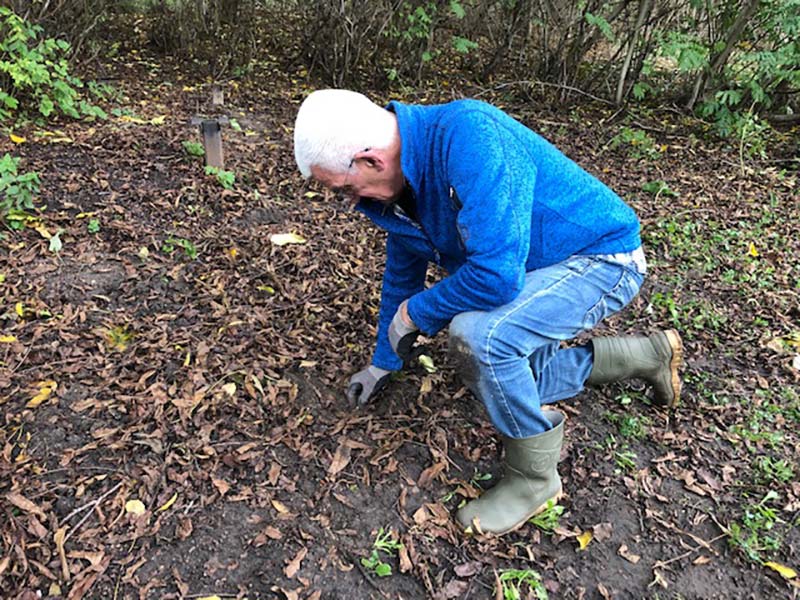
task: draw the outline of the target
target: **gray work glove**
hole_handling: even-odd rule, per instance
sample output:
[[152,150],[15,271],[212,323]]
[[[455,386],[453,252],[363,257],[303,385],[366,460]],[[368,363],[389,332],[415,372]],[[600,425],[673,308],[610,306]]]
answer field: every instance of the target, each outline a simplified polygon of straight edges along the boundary
[[350,378],[346,394],[349,402],[358,404],[360,406],[366,405],[374,395],[378,393],[388,381],[392,371],[385,370],[375,366],[371,365],[357,373]]
[[412,348],[419,334],[419,329],[413,322],[408,314],[407,307],[407,301],[404,301],[398,308],[390,324],[388,332],[388,336],[391,347],[398,357],[405,361],[410,357]]

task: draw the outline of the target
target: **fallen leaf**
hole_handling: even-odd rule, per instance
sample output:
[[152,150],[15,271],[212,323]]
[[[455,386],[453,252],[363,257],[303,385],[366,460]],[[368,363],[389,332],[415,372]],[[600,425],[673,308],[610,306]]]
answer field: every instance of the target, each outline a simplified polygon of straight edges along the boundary
[[750,241],[748,252],[749,255],[753,257],[757,257],[760,255],[759,254],[754,243]]
[[47,381],[42,381],[36,384],[39,391],[26,405],[27,408],[33,408],[37,407],[50,397],[53,391],[57,389],[57,383],[52,380],[45,380]]
[[13,492],[6,493],[6,498],[10,503],[24,511],[32,513],[38,516],[44,520],[46,520],[46,516],[43,510],[37,505],[20,494]]
[[302,560],[304,559],[308,552],[306,547],[300,549],[293,559],[289,563],[285,569],[284,573],[287,578],[293,578],[300,568]]
[[452,579],[446,586],[439,597],[448,600],[455,598],[463,597],[469,587],[467,582],[456,579]]
[[712,559],[711,558],[707,556],[703,555],[699,556],[694,560],[692,564],[697,565],[702,565],[710,563]]
[[220,496],[224,496],[230,489],[230,484],[221,479],[213,477],[211,479],[213,484],[220,494]]
[[286,514],[290,512],[289,511],[284,504],[277,500],[271,500],[271,502],[273,506],[278,512],[282,514]]
[[21,144],[25,142],[27,138],[19,136],[18,136],[14,134],[10,134],[9,137],[13,143],[17,144]]
[[594,539],[598,542],[602,542],[606,540],[611,538],[613,528],[612,523],[607,522],[597,524],[592,527],[592,531]]
[[270,242],[275,245],[279,246],[283,246],[289,244],[302,244],[306,243],[306,239],[296,234],[292,233],[286,233],[284,234],[274,234],[270,236]]
[[633,564],[638,563],[641,557],[630,552],[626,544],[622,544],[618,550],[618,554]]
[[177,500],[178,494],[174,493],[172,497],[163,505],[156,510],[160,512],[168,510],[175,502]]
[[125,507],[125,511],[130,514],[137,516],[142,514],[146,511],[145,506],[141,501],[137,499],[133,499],[126,502]]
[[228,396],[232,397],[235,395],[237,387],[236,384],[231,382],[231,383],[224,384],[221,388]]
[[588,530],[581,534],[576,537],[579,544],[579,550],[585,550],[586,548],[593,538],[593,532]]
[[66,527],[58,528],[54,535],[54,542],[55,542],[61,563],[63,579],[68,582],[70,576],[70,572],[68,566],[66,555],[64,547],[66,532]]
[[454,571],[457,576],[465,578],[470,577],[480,572],[483,567],[483,563],[476,561],[469,561],[471,562],[464,563],[455,567]]
[[13,343],[17,341],[16,337],[12,335],[3,335],[1,336],[0,337],[0,343]]
[[351,448],[344,442],[340,442],[335,452],[331,462],[328,468],[328,474],[334,476],[344,469],[349,463],[351,459]]
[[797,577],[797,573],[794,569],[773,561],[769,561],[762,564],[765,566],[779,573],[783,578],[788,579],[792,579]]

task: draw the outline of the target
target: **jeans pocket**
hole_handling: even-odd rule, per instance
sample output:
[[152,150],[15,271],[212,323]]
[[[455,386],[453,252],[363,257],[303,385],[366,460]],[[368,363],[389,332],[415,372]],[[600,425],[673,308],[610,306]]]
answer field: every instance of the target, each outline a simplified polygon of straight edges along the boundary
[[606,293],[597,302],[586,314],[583,321],[583,329],[587,330],[591,329],[604,319],[618,312],[628,304],[638,293],[640,286],[640,277],[635,277],[633,273],[627,268],[620,268],[620,274],[617,283]]

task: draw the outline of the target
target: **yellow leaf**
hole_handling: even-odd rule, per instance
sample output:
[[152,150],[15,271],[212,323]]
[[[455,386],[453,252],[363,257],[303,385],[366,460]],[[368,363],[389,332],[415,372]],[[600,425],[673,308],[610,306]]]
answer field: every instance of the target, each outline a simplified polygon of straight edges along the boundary
[[137,499],[129,500],[125,505],[125,509],[127,513],[135,515],[142,515],[145,511],[145,507],[143,503]]
[[15,311],[18,316],[24,318],[25,312],[24,307],[22,302],[17,302],[15,305]]
[[27,138],[23,137],[14,135],[15,134],[10,134],[10,140],[16,144],[20,144],[25,142]]
[[228,249],[227,253],[232,259],[236,258],[239,252],[237,248],[233,247],[233,248]]
[[219,596],[217,595],[213,595],[211,596],[206,596],[196,599],[199,600],[221,600]]
[[163,116],[158,116],[151,119],[150,123],[154,125],[161,125],[165,123],[166,115],[161,115]]
[[303,244],[307,241],[302,237],[296,234],[292,233],[287,233],[285,234],[274,234],[270,236],[270,242],[278,246],[281,246],[289,244]]
[[579,550],[585,550],[586,548],[593,538],[593,533],[589,530],[588,530],[577,536],[577,540],[579,544]]
[[47,381],[42,381],[37,384],[39,391],[26,405],[27,408],[36,408],[51,396],[52,392],[57,388],[57,383],[52,380],[45,380]]
[[187,367],[190,365],[191,361],[191,351],[187,351],[186,357],[185,357],[183,365],[186,367]]
[[235,383],[228,383],[224,385],[223,384],[222,388],[225,393],[229,396],[234,396],[237,388]]
[[755,257],[759,256],[759,254],[753,242],[752,241],[749,245],[749,247],[748,254],[753,257]]
[[284,504],[279,501],[275,500],[271,500],[271,502],[273,506],[279,513],[284,514],[288,513],[289,511]]
[[52,235],[47,229],[47,228],[40,224],[39,224],[34,227],[34,228],[42,237],[46,239],[51,239]]
[[16,337],[12,335],[3,335],[1,336],[0,337],[0,343],[12,343],[17,341]]
[[178,494],[174,493],[172,497],[163,505],[156,510],[161,511],[165,511],[169,509],[175,502],[177,500]]
[[791,568],[775,562],[770,561],[764,563],[764,566],[768,567],[779,573],[783,578],[788,579],[792,579],[797,577],[797,572]]

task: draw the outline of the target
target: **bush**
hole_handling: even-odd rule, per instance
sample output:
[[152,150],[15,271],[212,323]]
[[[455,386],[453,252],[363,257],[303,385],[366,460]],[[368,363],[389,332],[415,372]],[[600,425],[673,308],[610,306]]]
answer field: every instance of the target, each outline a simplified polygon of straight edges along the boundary
[[41,36],[43,28],[29,23],[8,8],[0,7],[0,122],[9,119],[16,113],[33,112],[48,118],[56,111],[73,118],[84,116],[106,116],[102,110],[83,99],[79,90],[83,87],[82,81],[70,74],[67,56],[69,45],[66,41]]
[[[13,215],[33,208],[33,197],[39,192],[39,176],[37,172],[18,173],[19,158],[6,153],[0,160],[0,218],[6,219],[9,215]],[[9,226],[13,228],[20,228],[20,220],[9,220]]]

